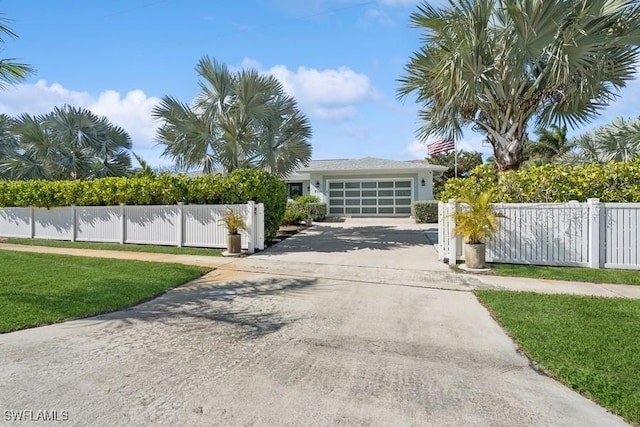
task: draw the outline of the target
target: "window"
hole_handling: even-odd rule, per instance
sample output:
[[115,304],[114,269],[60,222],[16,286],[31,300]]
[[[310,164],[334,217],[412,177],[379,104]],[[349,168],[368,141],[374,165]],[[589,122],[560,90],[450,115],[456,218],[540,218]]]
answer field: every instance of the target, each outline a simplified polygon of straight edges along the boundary
[[293,183],[287,183],[288,193],[289,200],[290,199],[294,199],[302,195],[303,195],[303,184],[300,182],[297,182]]

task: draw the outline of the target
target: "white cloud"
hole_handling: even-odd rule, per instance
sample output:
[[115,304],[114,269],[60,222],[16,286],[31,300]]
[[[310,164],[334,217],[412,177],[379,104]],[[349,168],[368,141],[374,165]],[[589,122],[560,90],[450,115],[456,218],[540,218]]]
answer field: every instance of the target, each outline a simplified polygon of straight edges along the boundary
[[160,100],[155,97],[148,97],[142,90],[132,90],[123,97],[117,92],[112,90],[104,91],[96,97],[87,92],[70,90],[57,83],[49,85],[43,79],[34,84],[20,84],[5,89],[0,100],[0,111],[14,117],[22,113],[37,114],[44,114],[52,111],[55,106],[61,106],[65,104],[86,108],[99,115],[106,116],[112,124],[120,126],[128,132],[134,142],[134,151],[138,148],[151,148],[154,144],[154,136],[158,123],[154,121],[151,115],[151,110]]
[[[274,76],[282,83],[288,94],[295,97],[304,111],[310,115],[321,119],[340,120],[355,116],[357,112],[356,105],[376,99],[378,95],[372,86],[368,76],[354,71],[346,67],[335,69],[318,70],[313,68],[299,67],[295,72],[282,65],[277,65],[264,72]],[[251,63],[246,58],[242,63]]]

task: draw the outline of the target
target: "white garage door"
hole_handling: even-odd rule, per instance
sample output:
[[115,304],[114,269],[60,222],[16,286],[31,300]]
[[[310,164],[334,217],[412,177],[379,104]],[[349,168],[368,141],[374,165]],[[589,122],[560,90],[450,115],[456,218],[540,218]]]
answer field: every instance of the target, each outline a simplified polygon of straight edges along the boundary
[[391,179],[387,180],[365,180],[329,181],[329,215],[400,215],[407,216],[411,214],[411,205],[413,197],[413,185],[410,179]]

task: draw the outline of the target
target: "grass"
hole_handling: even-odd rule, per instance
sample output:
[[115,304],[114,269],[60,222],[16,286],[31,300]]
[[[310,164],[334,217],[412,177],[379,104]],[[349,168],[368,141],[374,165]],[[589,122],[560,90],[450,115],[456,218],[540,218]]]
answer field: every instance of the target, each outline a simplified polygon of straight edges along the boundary
[[24,253],[9,251],[0,251],[0,261],[2,272],[0,279],[0,332],[6,332],[114,311],[142,302],[204,274],[207,270],[199,267],[175,264],[155,263],[46,254]]
[[597,269],[577,267],[559,267],[509,264],[493,264],[492,267],[495,274],[499,276],[511,276],[555,280],[578,281],[583,282],[602,283],[640,285],[640,272],[629,270],[603,269]]
[[12,244],[53,247],[87,249],[125,251],[172,254],[193,255],[221,256],[222,250],[218,249],[183,247],[162,246],[146,245],[85,242],[77,242],[53,240],[41,239],[15,238],[8,238],[7,243]]
[[640,300],[620,299],[564,295],[545,295],[532,293],[499,291],[476,291],[476,296],[493,314],[529,357],[543,366],[550,374],[574,389],[588,396],[608,409],[634,423],[640,424]]

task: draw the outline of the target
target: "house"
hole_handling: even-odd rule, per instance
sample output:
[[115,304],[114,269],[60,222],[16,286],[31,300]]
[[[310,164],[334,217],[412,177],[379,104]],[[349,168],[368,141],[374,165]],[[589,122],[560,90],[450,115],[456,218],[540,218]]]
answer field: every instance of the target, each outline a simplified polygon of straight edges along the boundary
[[443,166],[432,165],[424,161],[398,161],[368,157],[359,159],[312,160],[308,166],[300,169],[286,179],[290,198],[308,194],[314,195],[327,204],[327,215],[406,216],[411,215],[411,205],[414,200],[433,200],[433,179],[439,177],[447,168]]

